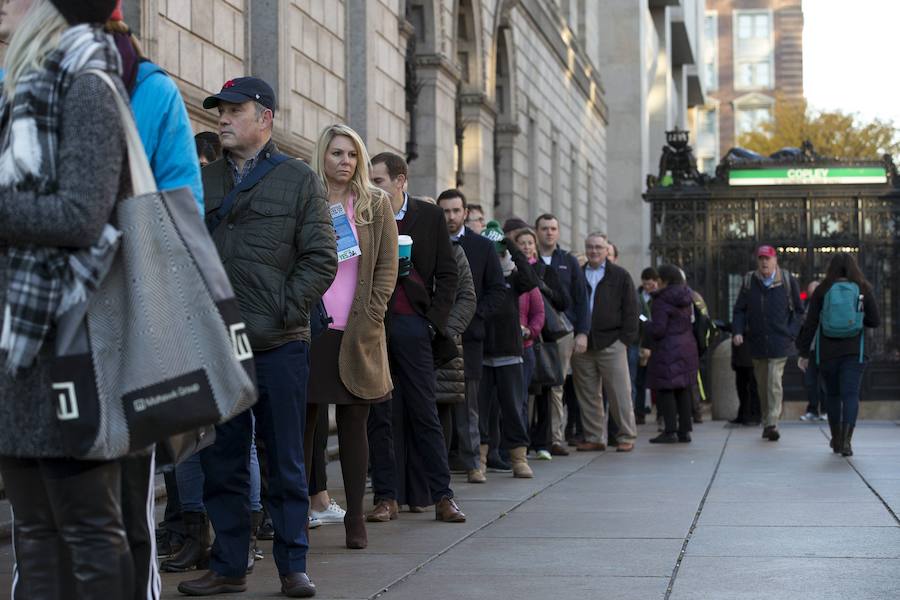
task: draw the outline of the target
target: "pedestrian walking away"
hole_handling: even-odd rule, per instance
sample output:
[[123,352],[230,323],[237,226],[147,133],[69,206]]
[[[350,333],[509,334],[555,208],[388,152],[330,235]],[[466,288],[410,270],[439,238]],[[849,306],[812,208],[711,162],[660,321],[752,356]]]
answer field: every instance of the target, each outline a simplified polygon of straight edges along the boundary
[[838,253],[830,261],[825,278],[810,300],[808,314],[798,338],[800,352],[799,367],[807,371],[815,361],[826,383],[828,417],[831,431],[831,446],[834,452],[851,457],[853,453],[851,443],[859,410],[860,388],[868,357],[866,353],[866,329],[880,326],[880,317],[872,286],[865,278],[853,256],[847,253]]
[[780,437],[777,427],[782,411],[783,389],[783,373],[788,356],[796,352],[794,342],[801,326],[802,309],[798,283],[790,272],[779,267],[776,249],[769,245],[762,245],[756,250],[757,269],[746,274],[733,309],[733,344],[740,347],[746,341],[749,345],[752,358],[755,378],[759,392],[764,429],[763,438],[776,442]]
[[[335,233],[321,180],[304,162],[281,155],[272,139],[272,125],[276,104],[273,89],[262,79],[247,77],[226,81],[219,93],[204,99],[204,108],[218,110],[218,125],[225,156],[202,169],[207,223],[236,294],[254,354],[259,400],[252,410],[256,418],[256,433],[266,448],[268,484],[265,503],[275,530],[273,554],[284,594],[291,597],[311,596],[316,592],[306,573],[308,497],[303,448],[309,368],[310,310],[330,286],[337,270]],[[216,443],[200,452],[205,479],[204,503],[216,534],[208,572],[198,579],[182,581],[177,588],[184,594],[198,596],[245,590],[251,530],[249,455],[254,426],[249,411],[216,428]]]

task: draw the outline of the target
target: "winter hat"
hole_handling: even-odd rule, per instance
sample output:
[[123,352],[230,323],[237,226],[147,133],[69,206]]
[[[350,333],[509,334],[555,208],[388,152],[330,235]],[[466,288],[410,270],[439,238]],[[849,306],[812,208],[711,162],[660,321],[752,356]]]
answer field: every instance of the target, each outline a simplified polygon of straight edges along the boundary
[[122,0],[118,0],[115,9],[111,15],[110,14],[109,20],[114,21],[124,21],[124,16],[122,10]]
[[492,220],[487,223],[481,235],[494,242],[495,248],[497,252],[502,252],[506,249],[503,241],[505,238],[503,231],[500,226],[499,222]]
[[83,23],[105,23],[116,8],[117,0],[49,0],[64,17],[70,25],[75,25]]

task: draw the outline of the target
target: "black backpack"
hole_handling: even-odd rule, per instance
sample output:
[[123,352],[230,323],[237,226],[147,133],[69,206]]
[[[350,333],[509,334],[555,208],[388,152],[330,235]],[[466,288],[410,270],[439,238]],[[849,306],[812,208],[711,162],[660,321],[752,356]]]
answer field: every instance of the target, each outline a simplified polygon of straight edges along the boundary
[[702,357],[708,349],[713,337],[716,332],[716,328],[711,319],[704,302],[694,297],[692,299],[692,306],[693,310],[692,321],[693,334],[698,347],[698,356]]

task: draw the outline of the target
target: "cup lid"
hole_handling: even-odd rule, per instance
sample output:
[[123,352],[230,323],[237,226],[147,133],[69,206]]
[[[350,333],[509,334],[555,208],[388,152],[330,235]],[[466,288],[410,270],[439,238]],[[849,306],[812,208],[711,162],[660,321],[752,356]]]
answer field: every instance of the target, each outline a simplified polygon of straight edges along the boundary
[[414,240],[410,237],[412,236],[405,235],[399,235],[398,238],[398,243],[402,245],[412,245]]

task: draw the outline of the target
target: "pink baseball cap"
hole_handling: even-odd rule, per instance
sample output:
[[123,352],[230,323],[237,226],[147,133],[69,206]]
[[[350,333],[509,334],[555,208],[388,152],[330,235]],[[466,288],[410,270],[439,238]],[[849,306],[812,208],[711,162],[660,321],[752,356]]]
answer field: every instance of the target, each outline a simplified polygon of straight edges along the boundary
[[765,256],[772,257],[776,257],[777,253],[774,247],[770,245],[763,245],[758,247],[756,255],[758,257]]

